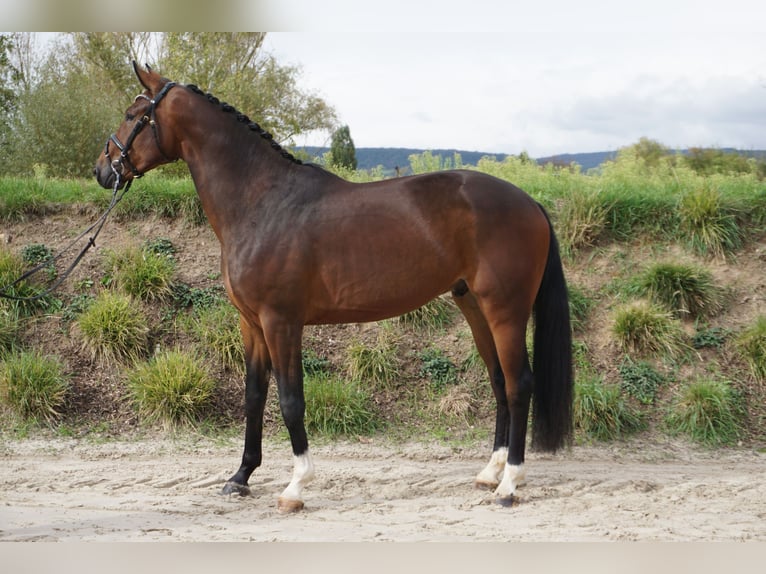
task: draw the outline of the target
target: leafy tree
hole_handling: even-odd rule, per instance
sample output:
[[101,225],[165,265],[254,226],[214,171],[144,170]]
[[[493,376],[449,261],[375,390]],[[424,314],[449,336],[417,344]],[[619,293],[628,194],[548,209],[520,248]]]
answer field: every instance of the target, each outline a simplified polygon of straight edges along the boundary
[[279,142],[289,144],[296,135],[316,130],[330,130],[337,122],[334,110],[319,97],[298,88],[299,68],[279,64],[272,55],[263,51],[263,42],[267,33],[251,32],[205,33],[165,33],[159,68],[165,76],[196,85],[233,105],[271,132]]
[[339,128],[333,133],[331,142],[330,155],[331,163],[335,166],[344,167],[353,170],[357,169],[357,162],[354,144],[350,134],[349,126],[346,125]]
[[658,167],[662,159],[670,155],[670,150],[665,146],[659,142],[642,136],[637,143],[630,146],[627,149],[635,154],[637,158],[642,159],[647,167],[652,168]]

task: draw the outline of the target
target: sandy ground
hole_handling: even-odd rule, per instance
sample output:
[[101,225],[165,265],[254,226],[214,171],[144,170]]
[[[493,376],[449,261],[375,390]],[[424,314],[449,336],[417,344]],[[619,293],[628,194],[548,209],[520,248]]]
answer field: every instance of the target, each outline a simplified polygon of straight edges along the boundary
[[379,541],[760,541],[766,541],[766,454],[748,450],[711,452],[669,442],[660,446],[637,443],[595,447],[580,446],[557,456],[529,454],[527,462],[527,483],[519,489],[519,503],[510,509],[493,504],[491,494],[472,488],[472,480],[490,454],[480,444],[460,447],[416,443],[400,444],[336,442],[312,447],[318,476],[305,492],[305,510],[287,517],[276,512],[276,498],[291,477],[292,461],[287,442],[273,440],[266,444],[264,465],[251,478],[253,497],[219,496],[221,485],[237,466],[241,454],[239,440],[150,440],[97,442],[71,439],[25,440],[0,442],[0,541]]

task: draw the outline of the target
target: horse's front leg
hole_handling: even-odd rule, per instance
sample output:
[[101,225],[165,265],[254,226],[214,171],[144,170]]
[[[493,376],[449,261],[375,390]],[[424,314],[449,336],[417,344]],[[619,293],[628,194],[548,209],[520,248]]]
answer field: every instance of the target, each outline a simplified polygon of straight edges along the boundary
[[244,343],[246,367],[245,394],[246,429],[245,433],[244,450],[241,466],[237,471],[226,483],[222,490],[222,494],[238,494],[245,496],[250,494],[248,483],[249,478],[253,471],[262,463],[262,442],[263,420],[271,368],[271,359],[261,327],[251,325],[241,318],[240,325]]
[[277,382],[281,412],[290,437],[294,461],[294,467],[291,481],[278,498],[278,511],[285,513],[299,511],[304,507],[302,495],[304,487],[314,478],[314,465],[309,452],[307,436],[304,423],[305,403],[303,388],[303,374],[301,353],[302,333],[302,326],[278,322],[271,325],[266,334],[274,364],[274,371]]

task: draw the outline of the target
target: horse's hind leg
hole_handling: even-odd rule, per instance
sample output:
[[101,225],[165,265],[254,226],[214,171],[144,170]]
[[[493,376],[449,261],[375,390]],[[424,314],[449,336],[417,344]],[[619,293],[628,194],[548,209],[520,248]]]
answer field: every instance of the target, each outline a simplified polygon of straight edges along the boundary
[[452,291],[453,298],[469,324],[477,349],[487,368],[491,385],[496,401],[496,415],[495,434],[492,454],[489,462],[486,466],[475,478],[475,485],[479,488],[495,489],[499,485],[508,456],[510,417],[505,389],[505,380],[492,334],[473,294],[469,291],[464,283],[460,283]]

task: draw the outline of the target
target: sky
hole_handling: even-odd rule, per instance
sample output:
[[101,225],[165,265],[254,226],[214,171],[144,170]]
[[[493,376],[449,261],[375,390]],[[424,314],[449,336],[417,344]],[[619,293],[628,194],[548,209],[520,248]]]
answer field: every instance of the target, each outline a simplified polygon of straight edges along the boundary
[[[385,14],[368,19],[343,13],[344,0],[336,0],[318,16],[308,0],[284,0],[290,5],[291,31],[268,34],[266,47],[283,63],[302,67],[301,86],[318,94],[335,108],[342,124],[348,124],[356,147],[402,147],[463,150],[518,154],[524,150],[534,157],[571,153],[614,150],[647,137],[674,149],[694,146],[766,149],[766,3],[750,1],[673,0],[546,2],[521,2],[478,0],[420,2],[389,0]],[[329,137],[326,133],[298,139],[298,145],[327,145]]]
[[[460,150],[517,154],[525,151],[534,157],[619,149],[647,136],[671,148],[700,147],[766,149],[766,7],[764,0],[320,0],[168,0],[160,5],[152,0],[132,0],[133,10],[121,12],[118,20],[96,0],[73,0],[79,11],[57,0],[0,0],[6,29],[54,30],[64,26],[88,30],[120,29],[189,30],[209,29],[270,31],[265,46],[282,63],[301,67],[300,87],[318,94],[334,107],[342,124],[348,124],[356,147],[399,147]],[[320,133],[297,139],[297,145],[328,145],[330,134]]]

